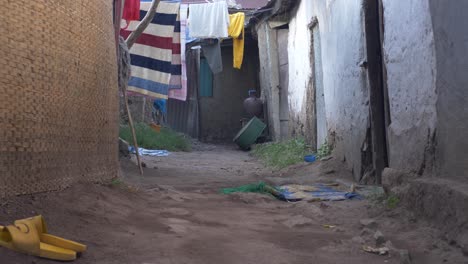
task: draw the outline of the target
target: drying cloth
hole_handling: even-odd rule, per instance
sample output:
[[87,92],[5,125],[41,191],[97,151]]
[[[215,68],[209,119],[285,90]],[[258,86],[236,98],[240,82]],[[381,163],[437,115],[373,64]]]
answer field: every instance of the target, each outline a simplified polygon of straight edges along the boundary
[[[173,55],[179,51],[180,43],[174,43],[174,36],[180,36],[180,28],[176,28],[176,24],[180,3],[174,2],[165,2],[161,1],[158,6],[155,17],[135,43],[130,51],[131,55],[132,73],[127,90],[130,93],[138,93],[149,97],[167,99],[171,76],[174,72],[176,76],[180,71],[180,65],[173,65]],[[121,30],[121,34],[125,39],[135,29],[139,23],[138,21],[133,21],[129,23],[128,28]],[[151,6],[151,2],[142,2],[140,6],[141,10],[141,16],[142,20]]]
[[171,77],[170,81],[169,90],[174,89],[180,89],[182,88],[181,79],[181,31],[180,14],[180,10],[177,16],[175,25],[174,30],[173,40],[172,53],[173,51],[172,58],[172,64]]
[[125,0],[123,12],[122,17],[123,20],[127,20],[127,23],[131,21],[136,21],[140,20],[140,0]]
[[244,53],[244,44],[245,32],[244,28],[245,18],[245,14],[241,12],[230,15],[230,25],[228,30],[229,36],[233,38],[233,67],[237,69],[241,69]]
[[208,40],[201,44],[203,52],[204,55],[210,67],[213,74],[221,73],[223,69],[222,60],[220,41],[216,39],[212,39],[214,40]]
[[180,53],[181,75],[180,77],[181,85],[180,89],[173,89],[169,90],[169,98],[176,99],[182,101],[186,101],[187,97],[187,78],[186,55],[186,37],[187,37],[186,33],[187,25],[188,5],[182,3],[180,6]]
[[[163,157],[169,156],[170,153],[166,150],[150,150],[142,148],[138,148],[139,154],[144,156],[148,156]],[[129,152],[135,154],[135,149],[133,146],[129,146]]]
[[190,5],[189,26],[190,37],[197,38],[228,38],[229,17],[228,8],[226,1],[220,1],[215,3],[195,4]]
[[194,38],[190,37],[190,33],[188,25],[188,19],[187,22],[185,30],[186,39],[186,43],[189,43],[199,40],[198,38]]
[[351,199],[362,199],[359,195],[355,193],[339,191],[331,187],[324,184],[316,184],[312,186],[298,185],[284,185],[276,188],[280,193],[279,198],[283,200],[290,201],[298,201],[302,200],[317,201],[337,201]]

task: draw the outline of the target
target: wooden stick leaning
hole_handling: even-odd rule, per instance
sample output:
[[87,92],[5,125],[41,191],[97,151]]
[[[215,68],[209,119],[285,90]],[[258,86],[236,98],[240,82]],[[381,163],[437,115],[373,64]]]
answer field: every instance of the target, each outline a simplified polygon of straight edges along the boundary
[[143,170],[140,158],[136,134],[134,127],[133,120],[129,107],[128,100],[127,91],[125,86],[124,92],[123,90],[125,105],[129,121],[129,125],[131,129],[133,139],[133,143],[137,160],[138,165],[139,169],[141,175],[143,175]]
[[[136,29],[130,34],[126,40],[127,44],[129,51],[133,45],[139,37],[147,27],[153,19],[156,13],[156,10],[160,0],[153,0],[150,8],[147,13],[143,19],[138,25]],[[129,125],[132,133],[133,141],[139,169],[142,176],[143,174],[143,170],[140,158],[138,147],[137,139],[132,117],[130,111],[128,101],[127,90],[125,85],[124,92],[123,90],[125,105],[129,121]]]

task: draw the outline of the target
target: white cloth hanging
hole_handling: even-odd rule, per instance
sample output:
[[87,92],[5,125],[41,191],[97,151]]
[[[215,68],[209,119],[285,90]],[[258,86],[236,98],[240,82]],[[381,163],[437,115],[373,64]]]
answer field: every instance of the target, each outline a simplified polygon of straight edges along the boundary
[[229,17],[228,8],[226,1],[217,1],[219,2],[200,4],[194,4],[190,5],[189,10],[189,31],[190,37],[195,38],[228,38]]

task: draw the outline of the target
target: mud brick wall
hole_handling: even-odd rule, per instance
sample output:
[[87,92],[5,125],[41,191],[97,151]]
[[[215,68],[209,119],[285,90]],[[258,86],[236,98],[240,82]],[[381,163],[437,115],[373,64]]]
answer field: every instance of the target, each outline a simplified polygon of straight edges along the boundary
[[0,197],[61,189],[78,182],[97,182],[112,178],[117,174],[118,156],[118,121],[119,111],[115,41],[112,20],[112,0],[14,0],[0,3],[0,136]]

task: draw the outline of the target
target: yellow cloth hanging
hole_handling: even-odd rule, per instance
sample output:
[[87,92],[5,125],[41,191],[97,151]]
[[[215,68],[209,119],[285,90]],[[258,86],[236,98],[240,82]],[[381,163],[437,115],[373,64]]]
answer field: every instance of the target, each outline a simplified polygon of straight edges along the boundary
[[244,49],[244,43],[245,29],[244,31],[245,14],[241,12],[229,15],[230,21],[230,25],[228,29],[229,36],[233,38],[233,67],[239,69],[240,69],[243,61]]

